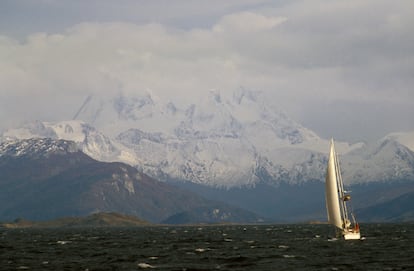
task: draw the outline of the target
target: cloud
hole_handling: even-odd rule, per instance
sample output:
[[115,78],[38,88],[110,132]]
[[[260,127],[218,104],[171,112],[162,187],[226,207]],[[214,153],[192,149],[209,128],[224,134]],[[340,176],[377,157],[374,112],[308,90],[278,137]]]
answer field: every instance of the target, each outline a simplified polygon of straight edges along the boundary
[[60,0],[5,0],[0,2],[0,32],[19,38],[24,38],[31,33],[38,32],[56,33],[81,22],[124,22],[137,24],[154,23],[179,26],[181,28],[190,29],[196,27],[211,25],[224,15],[265,5],[274,1],[264,0],[215,0],[203,1],[197,0],[193,1],[183,0],[119,0],[115,1],[109,0]]
[[[146,1],[118,7],[106,1],[92,22],[80,22],[58,31],[33,33],[21,40],[9,36],[0,36],[0,116],[3,128],[16,120],[35,118],[39,119],[70,118],[86,96],[92,93],[106,94],[116,92],[134,93],[149,89],[161,96],[191,100],[210,90],[231,91],[241,86],[265,92],[273,102],[302,123],[328,136],[340,130],[335,120],[349,107],[347,127],[352,127],[364,111],[381,112],[381,106],[387,108],[382,129],[359,131],[362,139],[370,133],[384,133],[397,127],[414,129],[414,125],[407,113],[414,113],[414,95],[412,88],[414,81],[414,41],[411,34],[414,24],[414,10],[410,1],[295,1],[282,4],[265,1],[246,1],[239,4],[231,1],[221,6],[220,2],[214,1],[202,8],[194,4],[171,6],[170,15],[154,11],[161,6]],[[64,22],[87,18],[85,12],[94,8],[87,4],[84,10]],[[62,2],[49,1],[54,10],[65,8]],[[129,8],[125,19],[115,15]],[[140,8],[139,14],[149,13],[134,20],[133,15]],[[347,106],[336,112],[339,104]],[[372,119],[376,116],[365,112]],[[399,123],[398,127],[387,123]],[[70,7],[78,5],[75,0]]]
[[267,17],[260,14],[249,12],[243,12],[241,13],[233,14],[225,16],[213,27],[213,31],[222,32],[232,32],[234,31],[239,33],[263,31],[272,29],[273,28],[287,20],[287,18],[283,17]]

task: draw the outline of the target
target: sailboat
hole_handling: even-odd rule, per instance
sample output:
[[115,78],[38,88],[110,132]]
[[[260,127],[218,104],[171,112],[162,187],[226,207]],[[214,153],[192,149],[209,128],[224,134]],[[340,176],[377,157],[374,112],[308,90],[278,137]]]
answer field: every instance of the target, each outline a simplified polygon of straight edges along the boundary
[[[326,177],[325,189],[326,195],[326,205],[328,218],[328,222],[336,227],[338,235],[342,237],[346,240],[352,240],[361,239],[359,225],[356,221],[355,217],[348,207],[351,197],[348,192],[344,190],[343,182],[342,180],[339,163],[337,155],[335,151],[334,142],[332,138],[331,142]],[[353,219],[351,223],[350,217]]]

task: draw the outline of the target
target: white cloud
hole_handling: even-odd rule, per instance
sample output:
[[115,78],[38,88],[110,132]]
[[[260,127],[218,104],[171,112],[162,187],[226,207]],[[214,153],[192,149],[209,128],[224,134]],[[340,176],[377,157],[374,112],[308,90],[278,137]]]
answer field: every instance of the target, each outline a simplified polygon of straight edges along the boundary
[[253,32],[269,30],[286,21],[288,19],[284,17],[268,17],[258,14],[251,12],[243,12],[241,13],[233,14],[225,16],[213,27],[213,30],[219,32],[227,32],[227,33],[235,31],[236,33],[241,32],[241,33],[248,32]]
[[[102,13],[113,21],[82,22],[53,34],[32,33],[21,42],[6,36],[0,37],[0,121],[3,128],[18,120],[34,118],[45,119],[70,118],[88,94],[118,91],[135,92],[150,89],[160,96],[184,97],[189,100],[211,89],[230,91],[240,86],[267,92],[270,98],[289,114],[323,134],[332,135],[337,129],[335,108],[339,104],[346,104],[350,109],[348,125],[357,122],[364,109],[379,112],[378,107],[395,108],[382,115],[385,120],[383,129],[370,129],[376,133],[384,133],[399,127],[414,129],[414,124],[406,112],[414,113],[414,95],[412,88],[414,81],[414,41],[411,34],[414,24],[414,10],[410,1],[314,1],[295,1],[278,5],[272,1],[246,1],[241,4],[230,3],[223,7],[227,12],[219,11],[221,1],[202,8],[192,4],[183,9],[178,6],[171,7],[170,20],[179,20],[180,15],[191,19],[185,23],[186,27],[163,23],[154,23],[156,16],[164,18],[162,14],[155,12],[157,5],[149,5],[146,22],[119,19],[107,9]],[[211,18],[212,22],[190,25],[198,15],[203,18]],[[367,129],[359,132],[362,139],[371,132]],[[141,13],[145,13],[145,2],[141,2]],[[125,10],[126,6],[117,6],[114,10]],[[130,14],[139,7],[132,4]],[[398,127],[387,123],[399,123]],[[375,115],[365,114],[374,119]],[[320,117],[327,114],[333,117]],[[357,110],[352,111],[353,104]]]

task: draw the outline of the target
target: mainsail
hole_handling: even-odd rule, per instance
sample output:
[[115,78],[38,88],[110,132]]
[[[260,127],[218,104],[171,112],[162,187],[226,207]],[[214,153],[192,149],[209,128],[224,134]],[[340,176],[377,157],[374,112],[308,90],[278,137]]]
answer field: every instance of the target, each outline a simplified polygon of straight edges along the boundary
[[331,144],[329,157],[326,178],[326,184],[325,182],[326,190],[326,201],[328,220],[330,224],[334,225],[342,230],[342,221],[340,208],[339,203],[338,186],[338,182],[336,164],[337,164],[335,151],[333,142],[332,140]]
[[328,222],[341,230],[342,235],[346,240],[351,239],[360,239],[359,225],[356,222],[353,214],[351,214],[354,221],[354,226],[350,223],[348,212],[348,208],[346,202],[350,201],[350,195],[345,194],[338,159],[335,151],[333,139],[331,143],[327,170],[325,187],[326,193],[326,205],[328,218]]

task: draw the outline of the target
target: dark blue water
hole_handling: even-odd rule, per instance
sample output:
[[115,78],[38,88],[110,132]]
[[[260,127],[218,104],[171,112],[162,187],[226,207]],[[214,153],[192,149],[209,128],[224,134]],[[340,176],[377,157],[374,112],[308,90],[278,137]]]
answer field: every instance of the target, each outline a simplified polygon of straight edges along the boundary
[[363,241],[351,241],[333,240],[328,237],[333,231],[329,225],[275,225],[245,226],[241,225],[176,227],[170,226],[131,228],[62,229],[0,229],[0,270],[7,270],[178,270],[414,270],[414,224],[369,224],[361,226],[362,235],[367,238]]

